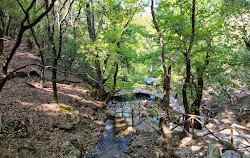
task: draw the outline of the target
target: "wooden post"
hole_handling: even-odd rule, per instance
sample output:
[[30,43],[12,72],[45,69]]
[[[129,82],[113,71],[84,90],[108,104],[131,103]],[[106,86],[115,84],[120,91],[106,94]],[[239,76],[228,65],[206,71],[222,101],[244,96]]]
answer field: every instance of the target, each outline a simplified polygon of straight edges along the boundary
[[194,117],[192,115],[192,138],[194,138]]
[[233,145],[233,127],[231,127],[231,145]]
[[134,127],[134,110],[132,108],[132,127]]
[[123,116],[123,107],[124,107],[122,103],[122,118]]

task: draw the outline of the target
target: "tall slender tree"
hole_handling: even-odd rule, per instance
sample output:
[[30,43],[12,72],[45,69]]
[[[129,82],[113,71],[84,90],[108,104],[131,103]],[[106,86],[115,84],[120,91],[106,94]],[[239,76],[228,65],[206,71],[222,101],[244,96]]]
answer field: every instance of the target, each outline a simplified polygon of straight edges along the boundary
[[[60,59],[62,52],[62,43],[63,35],[68,25],[65,25],[64,29],[63,27],[64,21],[65,21],[69,14],[71,10],[72,5],[74,2],[74,0],[70,1],[69,0],[65,0],[59,7],[57,14],[54,8],[52,11],[52,24],[49,19],[49,15],[47,15],[47,29],[49,40],[51,44],[52,52],[53,56],[52,73],[52,77],[53,95],[53,101],[54,103],[58,103],[57,86],[57,72],[58,60]],[[59,39],[58,49],[56,48],[55,41],[56,31],[55,26],[56,28],[56,21],[57,19],[57,23],[58,29],[57,28]],[[62,11],[66,6],[69,1],[69,5],[65,13],[63,15]],[[46,4],[46,8],[48,5],[48,1]]]
[[1,7],[0,8],[0,57],[2,55],[4,48],[3,38],[4,34],[4,26],[5,28],[4,21],[4,13]]
[[162,33],[156,21],[154,9],[154,0],[151,0],[151,12],[154,25],[156,30],[157,30],[158,36],[160,40],[161,48],[161,55],[163,71],[163,87],[164,93],[163,102],[161,106],[162,112],[163,114],[160,120],[160,124],[161,130],[163,134],[163,146],[165,151],[164,155],[165,153],[164,157],[173,157],[174,155],[172,143],[172,136],[170,126],[169,108],[170,98],[170,89],[171,69],[171,64],[169,67],[167,72],[166,66],[165,59],[164,41],[162,35]]
[[[192,29],[190,41],[188,50],[183,52],[183,55],[185,59],[186,69],[186,74],[184,83],[182,89],[183,100],[183,104],[185,109],[186,114],[190,114],[190,110],[189,106],[188,101],[187,87],[188,87],[190,83],[191,73],[191,53],[193,45],[195,32],[195,5],[196,1],[194,0],[192,2],[192,13],[191,17]],[[187,122],[184,126],[185,130],[188,131],[189,131],[189,125]],[[186,121],[188,119],[187,115],[186,117]]]

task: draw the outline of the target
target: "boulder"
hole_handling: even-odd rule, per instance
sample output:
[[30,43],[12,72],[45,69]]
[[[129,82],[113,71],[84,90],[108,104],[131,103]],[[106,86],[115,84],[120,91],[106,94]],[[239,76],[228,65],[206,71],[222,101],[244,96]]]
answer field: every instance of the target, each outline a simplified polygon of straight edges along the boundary
[[241,158],[241,155],[240,154],[236,152],[231,150],[228,150],[223,153],[221,158]]
[[220,158],[221,157],[220,150],[218,146],[214,144],[209,144],[208,147],[207,158]]

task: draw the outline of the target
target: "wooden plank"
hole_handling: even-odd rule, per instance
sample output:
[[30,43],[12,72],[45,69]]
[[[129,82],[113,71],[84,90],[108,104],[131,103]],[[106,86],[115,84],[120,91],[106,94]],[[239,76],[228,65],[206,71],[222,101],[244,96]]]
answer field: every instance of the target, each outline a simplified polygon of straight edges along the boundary
[[[227,127],[226,127],[219,130],[213,132],[213,133],[217,133],[226,129],[229,129],[231,126]],[[207,133],[201,136],[197,136],[200,137],[204,137],[210,134],[213,134],[210,132],[208,133]]]
[[234,129],[242,138],[248,142],[249,145],[250,143],[237,129],[233,127]]
[[209,132],[217,139],[224,145],[227,144],[219,138],[212,132],[206,127],[207,126],[203,124],[199,119],[195,118],[200,124],[201,122],[201,126],[202,124],[208,131]]
[[239,147],[236,149],[239,149],[250,148],[250,146],[247,146],[243,147]]

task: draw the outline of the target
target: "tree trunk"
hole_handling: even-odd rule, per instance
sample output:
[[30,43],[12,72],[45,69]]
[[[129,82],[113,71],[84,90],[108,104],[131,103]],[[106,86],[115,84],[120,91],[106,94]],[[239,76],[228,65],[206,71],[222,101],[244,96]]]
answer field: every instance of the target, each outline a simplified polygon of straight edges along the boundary
[[52,79],[53,93],[53,103],[58,103],[57,86],[56,85],[57,74],[57,70],[55,69],[54,68],[58,67],[57,66],[57,61],[54,57],[53,63],[53,67],[55,67],[52,69]]
[[[203,84],[204,86],[203,79],[203,75],[204,69],[202,68],[197,68],[196,72],[197,74],[197,80],[198,84],[196,90],[196,97],[193,105],[194,109],[194,114],[196,115],[200,115],[200,108],[203,92]],[[202,129],[202,128],[201,124],[197,121],[195,119],[195,128],[198,129]]]
[[[49,20],[49,16],[47,15],[46,19],[47,23],[46,21],[47,27],[47,31],[50,43],[51,43],[53,58],[53,62],[52,67],[53,65],[52,72],[52,81],[53,97],[52,102],[54,103],[58,103],[57,88],[56,84],[57,74],[57,70],[54,68],[57,68],[57,63],[58,61],[57,56],[57,52],[55,47],[54,38],[54,30],[55,32],[54,26],[55,22],[53,22],[52,26],[52,30],[51,28]],[[53,14],[52,12],[53,18],[53,20],[56,20],[55,13],[54,14],[54,9],[52,10]],[[47,8],[47,3],[46,6]]]
[[52,74],[52,78],[53,94],[53,103],[58,103],[57,87],[56,85],[57,75],[57,70],[54,68],[57,68],[58,59],[57,58],[57,53],[54,42],[53,36],[53,34],[50,38],[52,48],[53,58],[53,62],[52,66],[53,64]]
[[39,44],[37,39],[33,28],[31,28],[31,32],[35,42],[38,48],[39,55],[41,59],[42,66],[43,66],[41,71],[40,82],[41,87],[44,87],[44,82],[45,78],[44,80],[45,66],[44,68],[45,64],[43,53],[41,50],[41,45]]
[[4,16],[3,18],[4,14],[4,11],[3,13],[2,9],[0,9],[0,56],[3,54],[4,48],[3,38],[4,34],[4,25],[5,27],[4,22]]
[[246,46],[246,48],[249,52],[250,50],[250,37],[246,38],[242,37],[243,40]]
[[[77,52],[77,46],[75,41],[73,45],[74,49],[73,48],[74,52],[72,53],[74,53],[72,57],[69,57],[69,61],[65,62],[65,70],[67,71],[71,71],[71,69],[72,65],[75,60]],[[76,29],[75,24],[76,20],[75,19],[73,26],[73,32],[74,38],[76,41]],[[64,74],[65,81],[66,79],[68,75],[68,74],[66,71]],[[78,15],[77,18],[79,15],[78,13]]]
[[[198,85],[196,89],[196,97],[194,103],[195,115],[200,115],[200,107],[202,99],[203,93],[204,82],[203,79],[203,74],[209,64],[210,53],[211,45],[211,41],[209,41],[211,40],[207,41],[207,46],[208,50],[207,51],[206,60],[203,66],[197,68],[196,73],[197,71],[197,79]],[[195,128],[199,129],[203,129],[202,128],[201,124],[196,121],[195,122]]]
[[173,150],[172,139],[172,135],[170,127],[169,109],[169,105],[170,97],[169,99],[170,88],[171,70],[171,66],[169,66],[168,71],[168,73],[166,69],[165,58],[164,52],[165,54],[164,47],[164,43],[162,35],[155,18],[154,7],[154,0],[151,0],[151,12],[153,20],[154,25],[157,31],[158,35],[160,39],[161,49],[162,62],[163,70],[163,87],[164,93],[163,102],[161,106],[161,107],[163,114],[163,115],[160,120],[160,126],[163,136],[164,157],[175,157],[174,151]]
[[3,63],[2,73],[2,77],[0,81],[0,91],[1,93],[2,89],[6,82],[8,78],[8,66],[14,55],[17,49],[21,43],[23,32],[24,34],[25,30],[22,26],[19,31],[17,39],[15,44],[11,51],[11,52],[8,56],[4,64]]
[[164,114],[162,115],[164,115],[160,120],[160,124],[161,130],[163,134],[164,141],[163,142],[164,153],[164,157],[175,157],[175,155],[173,149],[172,136],[172,132],[170,128],[170,119],[169,112],[170,94],[170,89],[171,71],[171,66],[169,66],[168,70],[168,74],[165,76],[164,81],[163,87],[164,91],[164,96],[162,106],[161,108]]
[[5,34],[7,36],[9,36],[9,31],[11,19],[10,15],[9,14],[8,22],[6,27]]
[[[183,102],[184,107],[185,111],[186,114],[190,114],[190,111],[188,103],[187,90],[187,88],[190,83],[191,70],[189,69],[191,69],[190,64],[190,58],[189,60],[187,56],[185,52],[186,62],[186,76],[185,81],[182,88]],[[190,125],[187,121],[184,125],[184,129],[188,132],[189,132],[189,127]],[[190,117],[186,116],[185,115],[185,120],[186,120]]]
[[[94,54],[95,66],[96,70],[97,80],[98,81],[96,85],[97,85],[97,89],[99,90],[99,100],[105,100],[106,94],[103,83],[105,82],[103,77],[103,73],[101,69],[99,58],[98,54],[96,54],[95,56]],[[96,40],[95,30],[94,23],[94,14],[90,11],[91,7],[90,8],[90,3],[88,0],[86,4],[87,21],[89,35],[92,42],[95,42]]]
[[[195,25],[195,0],[193,0],[192,3],[192,17],[191,15],[192,30],[190,42],[189,47],[187,51],[188,52],[183,53],[184,57],[185,57],[186,65],[186,74],[185,81],[183,85],[182,91],[183,95],[183,103],[185,110],[186,114],[190,114],[190,108],[189,110],[188,100],[187,87],[188,87],[190,83],[191,69],[191,65],[190,60],[191,62],[190,56],[193,44],[194,39]],[[188,122],[184,124],[184,127],[186,131],[189,131],[189,124]],[[185,119],[186,121],[188,118],[188,116],[186,116]]]
[[115,63],[115,68],[116,66],[114,76],[113,90],[114,92],[116,88],[117,76],[119,68],[119,65],[117,60]]
[[28,37],[27,38],[27,46],[29,50],[30,51],[31,51],[33,47],[33,43],[30,36]]

